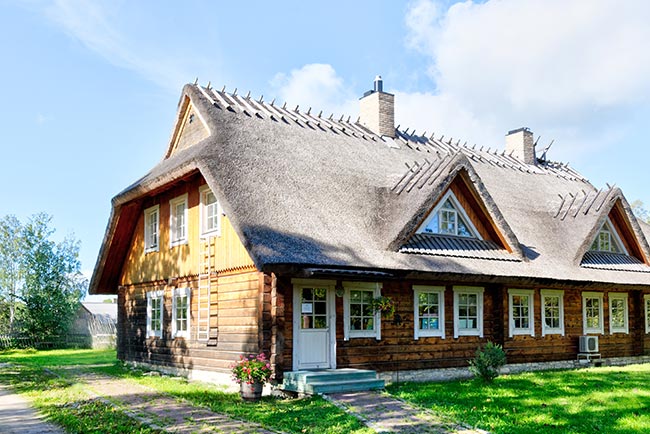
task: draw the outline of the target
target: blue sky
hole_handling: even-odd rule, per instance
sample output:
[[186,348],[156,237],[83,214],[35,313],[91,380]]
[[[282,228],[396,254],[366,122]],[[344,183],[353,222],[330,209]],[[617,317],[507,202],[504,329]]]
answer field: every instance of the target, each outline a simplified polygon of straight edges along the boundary
[[621,186],[629,201],[639,199],[650,205],[647,161],[650,156],[647,127],[650,111],[650,1],[625,2],[565,0],[509,0],[461,3],[428,1],[228,2],[200,1],[14,1],[0,0],[0,81],[3,90],[2,131],[3,168],[0,172],[0,215],[14,214],[22,219],[41,210],[53,215],[58,236],[72,234],[82,241],[81,260],[85,273],[92,271],[110,211],[110,199],[158,162],[167,147],[182,85],[195,79],[255,95],[356,117],[358,97],[371,87],[375,74],[383,75],[385,90],[395,93],[397,124],[501,149],[506,131],[528,125],[544,146],[554,139],[549,157],[572,164],[598,187],[608,182]]

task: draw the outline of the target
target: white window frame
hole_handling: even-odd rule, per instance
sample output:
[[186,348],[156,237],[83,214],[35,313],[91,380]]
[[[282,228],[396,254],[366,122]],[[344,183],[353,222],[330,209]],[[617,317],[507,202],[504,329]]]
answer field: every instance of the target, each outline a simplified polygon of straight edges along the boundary
[[[542,324],[542,336],[553,334],[559,334],[563,337],[565,335],[564,314],[564,290],[542,290],[540,290],[541,306],[541,316],[540,316]],[[559,297],[559,316],[560,326],[557,328],[547,326],[545,319],[545,302],[546,298],[550,298],[553,297]]]
[[[436,206],[416,231],[418,233],[430,233],[425,231],[426,228],[429,224],[440,211],[444,204],[449,199],[453,205],[458,215],[456,217],[456,232],[458,232],[458,218],[461,217],[466,223],[470,232],[471,232],[473,237],[482,240],[482,237],[467,214],[465,210],[458,200],[453,192],[450,189],[440,200]],[[454,236],[462,236],[457,234]],[[441,233],[437,234],[446,235]]]
[[[216,196],[207,184],[199,188],[200,200],[200,230],[201,236],[219,236],[221,229],[221,219],[222,211],[220,203]],[[206,216],[207,208],[205,203],[206,201],[206,195],[211,192],[215,197],[216,201],[217,223],[217,227],[210,230],[207,230],[205,227],[207,219]]]
[[[144,210],[144,252],[146,253],[155,252],[159,251],[160,241],[160,205],[155,205]],[[152,238],[152,232],[149,223],[150,216],[152,216],[155,215],[156,222],[156,226],[155,243],[150,243],[150,238]]]
[[[173,338],[183,337],[184,338],[189,338],[191,329],[191,288],[174,288],[172,295],[172,334]],[[178,330],[177,325],[177,300],[181,297],[187,297],[186,317],[187,321],[187,330]]]
[[[609,310],[609,328],[610,334],[619,333],[629,334],[629,314],[628,297],[628,293],[608,292]],[[624,325],[621,327],[615,327],[612,320],[613,316],[613,305],[612,300],[622,300],[624,309]]]
[[[534,309],[534,290],[520,289],[508,289],[509,298],[508,304],[509,320],[509,337],[511,338],[516,335],[526,335],[535,336]],[[529,326],[526,328],[516,328],[514,322],[514,311],[513,300],[514,296],[523,296],[528,297],[528,320]]]
[[[162,331],[164,327],[164,290],[147,291],[147,337],[162,337]],[[153,330],[152,325],[152,312],[153,314],[152,301],[154,299],[160,299],[160,307],[158,308],[160,316],[160,330]]]
[[[592,251],[616,253],[611,250],[612,243],[616,244],[621,254],[629,254],[617,231],[612,223],[610,218],[608,216],[605,221],[601,226],[597,233],[595,238],[592,242],[592,246],[596,241],[598,245],[598,248]],[[607,232],[609,235],[610,250],[601,250],[600,245],[600,235],[603,231]]]
[[[604,334],[604,327],[603,304],[603,293],[597,292],[582,292],[582,303],[583,325],[583,335],[594,334]],[[599,327],[587,327],[587,318],[586,303],[588,298],[594,298],[599,300],[599,316],[600,322]]]
[[[174,247],[179,245],[188,244],[188,195],[186,193],[169,201],[170,216],[169,225],[169,233],[170,247]],[[177,233],[177,218],[176,209],[179,204],[184,204],[183,225],[184,234],[180,238]]]
[[[454,299],[454,338],[458,338],[460,336],[478,336],[482,338],[484,334],[483,326],[484,306],[484,287],[455,286],[453,287]],[[477,329],[472,329],[460,328],[459,323],[459,294],[477,294]]]
[[381,316],[380,312],[374,312],[374,330],[350,330],[350,290],[360,290],[373,291],[373,295],[375,298],[381,296],[379,283],[353,282],[342,282],[345,289],[344,294],[344,340],[348,341],[353,338],[374,338],[377,340],[381,340]]
[[[435,286],[413,285],[414,299],[414,339],[417,340],[421,337],[439,337],[443,339],[445,338],[445,299],[444,297],[445,291],[445,286]],[[425,329],[420,329],[419,302],[419,295],[423,293],[430,294],[438,294],[439,308],[439,327],[437,330]]]
[[645,322],[645,331],[646,333],[650,333],[650,294],[645,294],[644,296],[644,300]]

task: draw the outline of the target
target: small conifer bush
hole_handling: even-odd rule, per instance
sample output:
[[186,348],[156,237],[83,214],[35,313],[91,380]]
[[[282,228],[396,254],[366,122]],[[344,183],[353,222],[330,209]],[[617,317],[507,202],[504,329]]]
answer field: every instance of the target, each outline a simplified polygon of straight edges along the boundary
[[492,382],[499,374],[499,369],[506,364],[506,355],[501,345],[495,344],[492,342],[487,342],[483,348],[478,348],[476,352],[475,358],[469,361],[470,366],[469,369],[477,378],[481,378],[486,382]]

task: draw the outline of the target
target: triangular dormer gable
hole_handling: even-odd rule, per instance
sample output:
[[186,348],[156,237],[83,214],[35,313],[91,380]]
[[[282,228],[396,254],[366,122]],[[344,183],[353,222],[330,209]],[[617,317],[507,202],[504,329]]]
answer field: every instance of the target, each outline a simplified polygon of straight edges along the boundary
[[650,263],[650,257],[648,244],[628,203],[619,188],[615,188],[610,192],[607,205],[602,207],[595,225],[588,235],[577,256],[579,264],[586,267],[595,268],[628,269],[632,271],[644,271]]
[[590,251],[624,254],[628,254],[627,248],[626,249],[617,229],[613,224],[610,218],[608,217],[599,230],[590,248]]
[[[437,250],[447,250],[451,253],[461,256],[505,260],[522,260],[523,256],[519,243],[500,211],[465,155],[460,154],[448,166],[446,176],[440,174],[441,181],[434,186],[433,193],[421,206],[421,210],[406,226],[396,244],[399,251],[405,253],[436,254],[445,254]],[[454,253],[454,249],[463,250]]]
[[415,233],[422,233],[458,236],[470,238],[483,239],[462,205],[454,193],[452,189],[449,189]]
[[179,108],[175,124],[165,157],[169,158],[176,152],[189,147],[201,141],[210,136],[210,130],[201,113],[193,103],[189,96],[183,95],[179,104]]

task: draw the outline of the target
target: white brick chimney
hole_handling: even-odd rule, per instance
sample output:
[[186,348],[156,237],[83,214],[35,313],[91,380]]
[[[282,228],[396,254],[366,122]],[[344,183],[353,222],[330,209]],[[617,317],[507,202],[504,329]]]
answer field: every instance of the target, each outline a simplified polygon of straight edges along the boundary
[[524,127],[507,132],[505,146],[506,155],[512,153],[512,156],[517,158],[528,164],[536,164],[537,162],[535,150],[535,145],[532,133],[528,127]]
[[374,83],[374,89],[365,93],[360,100],[360,123],[379,136],[386,136],[395,138],[394,112],[394,95],[383,92],[383,82],[380,76],[376,76]]

